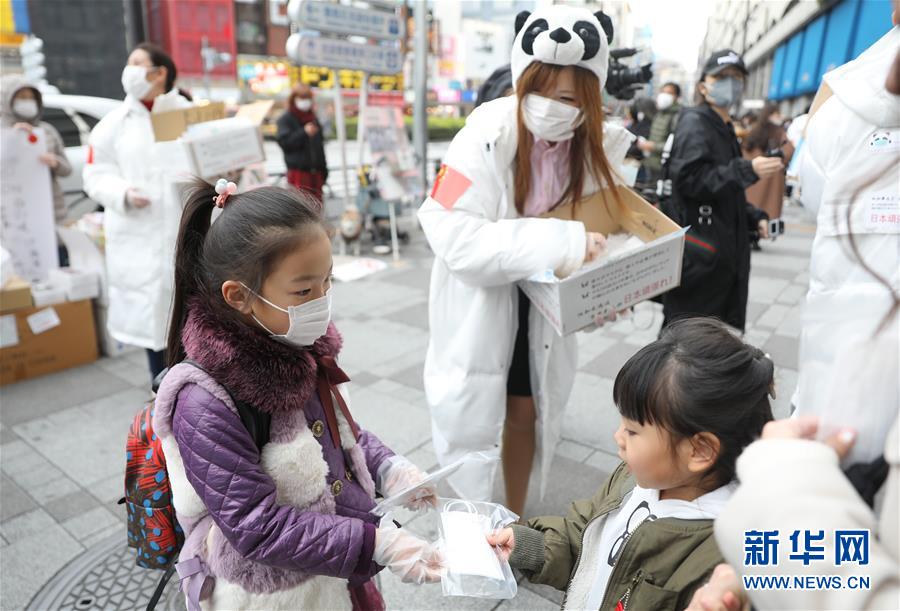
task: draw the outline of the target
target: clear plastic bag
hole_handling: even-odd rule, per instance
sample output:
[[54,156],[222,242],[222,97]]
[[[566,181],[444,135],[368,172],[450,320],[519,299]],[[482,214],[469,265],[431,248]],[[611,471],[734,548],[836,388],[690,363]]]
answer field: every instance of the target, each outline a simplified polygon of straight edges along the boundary
[[379,502],[370,512],[376,515],[383,516],[395,509],[409,504],[421,496],[431,494],[430,490],[439,482],[460,470],[473,469],[483,470],[487,466],[500,460],[498,451],[494,450],[487,452],[475,452],[467,454],[456,461],[431,473],[421,482]]
[[519,517],[500,504],[439,498],[437,509],[439,520],[438,529],[441,537],[438,544],[441,550],[445,567],[441,582],[444,596],[461,596],[496,599],[511,599],[517,594],[517,584],[508,562],[501,560],[487,541],[489,534],[516,521]]

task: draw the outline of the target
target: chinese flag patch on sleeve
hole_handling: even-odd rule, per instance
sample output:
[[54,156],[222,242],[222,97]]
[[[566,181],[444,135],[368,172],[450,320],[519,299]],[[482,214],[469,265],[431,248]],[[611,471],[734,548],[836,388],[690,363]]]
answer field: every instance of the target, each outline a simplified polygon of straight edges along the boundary
[[430,196],[448,210],[452,209],[455,204],[458,200],[467,190],[472,185],[472,181],[458,171],[444,163],[438,173]]

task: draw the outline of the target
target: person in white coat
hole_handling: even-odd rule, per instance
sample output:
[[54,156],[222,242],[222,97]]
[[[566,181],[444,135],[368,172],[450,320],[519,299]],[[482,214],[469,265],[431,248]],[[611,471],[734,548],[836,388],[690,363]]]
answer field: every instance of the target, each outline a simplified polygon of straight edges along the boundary
[[809,289],[802,318],[798,386],[793,401],[799,415],[819,415],[826,426],[849,426],[859,431],[860,438],[844,465],[868,463],[878,458],[885,443],[885,436],[896,413],[896,395],[883,395],[876,380],[864,405],[841,405],[832,398],[846,389],[845,369],[841,359],[860,343],[870,341],[876,332],[894,342],[894,351],[900,351],[900,333],[896,316],[891,316],[895,296],[900,294],[900,96],[887,90],[884,80],[900,50],[900,26],[896,26],[856,59],[826,74],[809,118],[805,138],[805,153],[799,172],[804,206],[817,212],[817,229],[811,252]]
[[122,82],[126,95],[124,102],[100,121],[91,132],[88,160],[83,173],[84,189],[89,196],[104,207],[105,248],[109,294],[108,331],[117,341],[146,348],[152,378],[165,368],[164,351],[173,291],[172,284],[175,246],[181,215],[181,203],[174,190],[165,188],[167,174],[175,171],[156,147],[150,114],[188,107],[192,105],[175,87],[176,68],[171,58],[157,46],[145,42],[133,49],[122,75]]
[[[469,452],[491,450],[502,440],[502,459],[508,507],[521,514],[535,458],[540,466],[541,494],[560,433],[562,413],[569,396],[577,365],[577,344],[575,336],[561,337],[516,287],[516,282],[549,269],[563,277],[599,255],[604,246],[604,236],[587,232],[582,222],[537,218],[560,203],[577,200],[598,190],[598,185],[619,183],[612,168],[622,161],[633,137],[624,129],[603,123],[601,93],[606,81],[611,25],[607,16],[576,7],[555,6],[518,14],[511,65],[515,94],[480,105],[451,143],[431,193],[417,214],[435,256],[430,285],[429,320],[431,332],[424,372],[425,390],[432,417],[433,444],[440,463],[447,464]],[[481,471],[461,470],[448,479],[462,499],[485,500],[491,498],[495,467]]]

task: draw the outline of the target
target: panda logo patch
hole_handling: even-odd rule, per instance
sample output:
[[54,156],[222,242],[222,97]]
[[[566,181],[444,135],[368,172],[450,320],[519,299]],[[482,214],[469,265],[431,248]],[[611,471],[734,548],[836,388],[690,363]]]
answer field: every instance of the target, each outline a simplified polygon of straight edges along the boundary
[[554,5],[534,12],[522,11],[516,16],[516,35],[511,61],[513,81],[517,81],[522,72],[534,61],[556,65],[581,67],[597,74],[602,89],[605,84],[609,58],[608,46],[613,34],[612,22],[602,11],[593,14],[587,9],[562,5]]
[[881,152],[896,151],[900,150],[900,135],[887,130],[876,130],[868,139],[867,143],[868,149],[872,152]]

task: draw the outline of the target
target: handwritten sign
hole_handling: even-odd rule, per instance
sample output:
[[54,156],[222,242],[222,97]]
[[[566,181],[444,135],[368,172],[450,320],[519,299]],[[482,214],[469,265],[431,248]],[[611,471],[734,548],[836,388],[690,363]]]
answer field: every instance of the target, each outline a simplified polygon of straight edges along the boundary
[[42,128],[35,128],[30,136],[21,129],[5,128],[0,131],[0,222],[0,241],[5,249],[10,252],[16,273],[28,281],[44,281],[50,269],[58,267],[58,258],[50,172],[48,167],[40,161],[39,156],[47,151],[47,138]]

